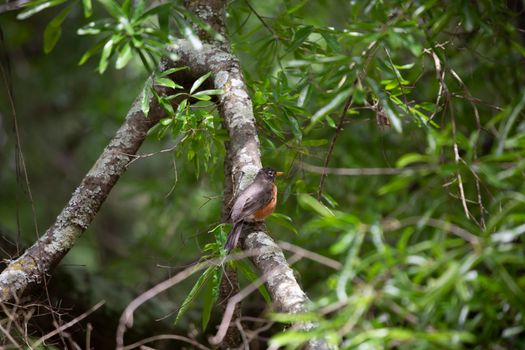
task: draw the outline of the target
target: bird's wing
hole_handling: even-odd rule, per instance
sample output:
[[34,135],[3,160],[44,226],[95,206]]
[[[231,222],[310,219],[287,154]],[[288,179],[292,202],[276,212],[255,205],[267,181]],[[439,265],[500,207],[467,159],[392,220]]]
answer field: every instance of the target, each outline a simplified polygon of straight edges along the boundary
[[265,184],[253,183],[243,190],[236,199],[232,208],[230,215],[233,223],[237,222],[259,210],[271,201],[272,197],[272,191],[267,185],[271,186],[271,184]]

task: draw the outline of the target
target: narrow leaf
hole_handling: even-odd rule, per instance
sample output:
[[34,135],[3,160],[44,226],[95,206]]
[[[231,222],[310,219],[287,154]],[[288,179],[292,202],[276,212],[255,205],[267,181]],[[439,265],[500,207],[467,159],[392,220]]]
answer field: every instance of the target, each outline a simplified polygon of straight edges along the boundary
[[207,328],[210,318],[213,307],[219,295],[219,289],[222,276],[222,269],[216,269],[210,282],[206,284],[206,286],[203,292],[203,299],[202,322],[202,329],[203,331]]
[[56,6],[66,1],[67,0],[53,0],[49,1],[46,1],[42,2],[38,1],[33,4],[34,5],[28,8],[28,9],[23,11],[17,15],[17,19],[22,20],[26,19],[39,12],[48,8]]
[[316,212],[320,215],[324,217],[329,217],[334,216],[334,213],[328,208],[318,201],[313,197],[307,194],[300,194],[298,198],[299,199],[299,203],[304,207],[310,208],[311,209]]
[[175,83],[175,82],[168,78],[159,78],[155,79],[155,85],[165,86],[166,87],[174,89],[177,88],[182,88],[181,86]]
[[175,73],[182,70],[188,69],[190,67],[184,66],[182,67],[178,67],[169,69],[159,74],[159,77],[165,77]]
[[141,103],[141,109],[142,111],[145,115],[147,118],[150,109],[150,105],[151,93],[149,85],[144,88]]
[[191,96],[196,97],[202,95],[219,95],[224,93],[224,90],[220,89],[211,89],[209,90],[204,90],[200,91],[193,95]]
[[[250,282],[254,282],[258,277],[258,276],[252,269],[249,264],[248,264],[243,260],[239,260],[235,261],[235,266],[237,266],[239,270]],[[264,285],[259,285],[258,289],[260,293],[268,304],[272,303],[270,296]]]
[[112,38],[107,41],[103,48],[102,53],[99,64],[99,73],[101,74],[107,69],[109,58],[111,55],[113,48],[114,41],[112,36]]
[[144,12],[145,8],[145,0],[138,0],[134,3],[135,5],[133,11],[132,19],[135,20],[139,18]]
[[98,42],[98,43],[90,48],[81,58],[78,64],[81,65],[82,65],[92,56],[96,53],[101,50],[105,43],[107,39],[107,37]]
[[202,76],[195,81],[192,86],[190,90],[190,94],[193,94],[203,83],[211,74],[211,72],[208,72],[208,73]]
[[92,1],[90,0],[82,0],[82,2],[83,10],[85,18],[89,18],[92,14],[93,13],[92,6]]
[[122,17],[126,17],[126,14],[116,1],[112,0],[98,0],[104,7],[108,13],[117,19]]
[[324,116],[339,106],[351,93],[352,89],[350,88],[342,91],[338,94],[326,105],[320,109],[313,115],[311,119],[311,123],[312,125],[316,123]]
[[52,51],[59,39],[61,35],[62,29],[61,31],[61,26],[63,22],[72,9],[72,5],[69,5],[64,9],[56,16],[49,22],[44,31],[44,51],[46,54]]
[[288,49],[288,52],[292,52],[296,50],[308,37],[312,32],[314,28],[312,27],[314,26],[305,26],[294,33],[294,38]]
[[128,43],[120,50],[116,63],[116,69],[121,69],[127,65],[127,64],[131,59],[133,57],[131,47],[129,43]]
[[204,271],[204,272],[199,278],[189,293],[186,297],[181,306],[176,317],[175,325],[187,310],[191,304],[195,299],[201,290],[203,286],[208,280],[217,267],[215,266],[211,266]]

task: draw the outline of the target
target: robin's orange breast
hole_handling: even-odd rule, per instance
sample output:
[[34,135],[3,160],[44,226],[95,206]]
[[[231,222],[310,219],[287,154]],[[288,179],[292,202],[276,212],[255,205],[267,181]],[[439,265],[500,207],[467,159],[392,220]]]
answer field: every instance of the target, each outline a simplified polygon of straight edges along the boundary
[[253,214],[255,220],[259,221],[263,220],[273,212],[276,206],[277,198],[277,186],[274,184],[272,184],[272,198],[270,202],[266,205],[257,211]]

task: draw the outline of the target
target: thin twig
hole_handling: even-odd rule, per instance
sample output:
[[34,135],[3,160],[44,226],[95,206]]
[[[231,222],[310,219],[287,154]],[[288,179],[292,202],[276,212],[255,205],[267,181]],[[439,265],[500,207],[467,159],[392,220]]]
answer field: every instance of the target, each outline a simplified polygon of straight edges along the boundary
[[231,254],[226,257],[222,257],[208,260],[195,264],[183,270],[174,276],[158,284],[141,294],[128,304],[126,308],[121,315],[117,329],[116,339],[117,349],[124,349],[124,336],[126,329],[133,326],[133,313],[143,304],[157,295],[174,286],[181,282],[195,273],[213,265],[225,264],[226,262],[252,256],[259,254],[259,251],[255,250],[248,250],[239,253]]
[[383,227],[385,231],[394,231],[407,226],[418,224],[422,222],[426,225],[434,227],[453,234],[461,238],[475,246],[479,246],[480,240],[477,236],[459,226],[449,222],[443,220],[432,218],[411,217],[401,220],[387,220],[383,223]]
[[48,339],[62,332],[66,329],[81,321],[81,320],[85,318],[105,304],[105,300],[103,300],[95,305],[87,311],[75,318],[69,322],[59,327],[53,331],[45,335],[39,339],[31,345],[31,348],[35,348],[46,341]]
[[441,63],[438,56],[437,55],[434,50],[427,49],[425,52],[429,53],[432,57],[433,59],[436,72],[436,77],[439,82],[439,88],[438,93],[435,104],[436,108],[429,118],[431,120],[434,118],[438,111],[438,108],[444,92],[446,88],[446,86],[444,82],[445,80],[445,72],[442,68]]
[[[459,148],[458,146],[456,132],[457,132],[456,125],[455,114],[451,105],[449,103],[449,108],[450,112],[452,128],[453,139],[453,143],[454,159],[456,164],[459,164],[461,160],[459,153]],[[458,169],[457,174],[458,184],[461,200],[462,205],[467,219],[471,217],[466,200],[463,182],[461,173]]]
[[[444,79],[445,74],[443,69],[439,58],[436,53],[432,49],[431,53],[434,61],[436,72],[436,76],[440,83],[440,89],[442,88],[443,93],[446,97],[445,111],[448,106],[451,119],[453,139],[453,145],[454,159],[456,164],[460,163],[461,158],[459,154],[459,148],[457,143],[457,139],[456,132],[457,132],[456,125],[455,114],[451,104],[451,98],[450,93]],[[471,217],[466,200],[462,177],[459,169],[456,176],[457,178],[461,201],[467,219],[470,219]]]
[[[13,130],[15,134],[15,157],[16,177],[17,185],[19,185],[19,180],[21,176],[20,172],[22,171],[25,182],[25,186],[29,201],[31,205],[33,223],[37,240],[40,236],[37,221],[36,209],[33,197],[24,155],[22,149],[21,139],[16,109],[14,99],[14,94],[11,76],[10,59],[7,55],[7,67],[4,68],[4,64],[0,64],[0,69],[2,77],[7,93],[13,121]],[[18,239],[20,235],[20,227],[18,205],[18,200],[17,203],[17,221]],[[2,37],[2,45],[4,43]]]
[[[216,345],[220,344],[223,340],[226,334],[233,316],[234,311],[237,304],[244,299],[258,288],[267,281],[269,277],[276,273],[282,267],[278,266],[268,271],[251,283],[239,292],[229,299],[227,306],[224,313],[216,335],[209,339],[210,343]],[[295,259],[299,258],[300,259],[299,255],[293,255],[289,260],[289,264],[292,265]]]
[[404,168],[330,168],[317,166],[302,162],[301,161],[300,165],[302,169],[312,172],[322,174],[330,174],[346,176],[375,176],[388,175],[409,174],[413,174],[419,171],[431,170],[435,170],[437,168],[430,166],[416,166]]
[[[335,131],[333,135],[329,146],[328,151],[323,164],[323,168],[327,167],[331,157],[337,138],[343,127],[345,116],[349,109],[352,104],[353,99],[353,95],[351,93],[346,102],[342,112],[339,118],[339,122],[338,123]],[[317,195],[317,200],[321,199],[324,183],[326,177],[326,173],[322,172]]]
[[13,345],[17,348],[21,348],[21,347],[5,328],[0,324],[0,329],[9,340],[12,344]]
[[284,241],[278,242],[278,244],[282,249],[287,250],[293,253],[302,257],[305,257],[309,259],[320,263],[333,269],[338,270],[342,268],[342,264],[338,261],[329,258],[311,251]]
[[93,328],[94,327],[90,324],[92,323],[88,323],[87,325],[86,332],[86,350],[91,350],[91,335]]
[[[333,152],[337,138],[343,127],[346,115],[353,102],[353,96],[354,95],[350,94],[346,102],[340,115],[338,123],[335,131],[332,137],[325,159],[323,164],[323,168],[327,167]],[[362,56],[368,56],[363,67],[362,74],[366,74],[369,65],[375,53],[377,46],[377,41],[372,41],[369,45],[362,53]],[[317,196],[317,199],[320,200],[322,195],[326,174],[322,173],[320,180]],[[360,82],[361,78],[361,74],[357,74],[357,77],[354,79],[353,86],[357,86]],[[350,65],[350,70],[354,68],[355,62]]]
[[246,4],[249,8],[255,15],[267,30],[271,33],[274,38],[278,39],[278,37],[275,32],[266,22],[258,13],[252,6],[248,0],[244,0]]
[[163,335],[158,335],[146,338],[130,345],[125,346],[122,350],[130,350],[141,346],[147,343],[160,340],[177,340],[185,342],[192,345],[197,348],[204,350],[211,350],[207,347],[190,338],[178,335],[168,334],[161,334]]
[[[476,138],[474,143],[473,152],[474,160],[478,158],[477,151],[481,130],[481,120],[479,112],[477,107],[472,101],[472,96],[467,86],[455,71],[451,67],[449,70],[454,78],[455,78],[463,89],[466,95],[471,98],[468,99],[473,109],[476,123]],[[484,229],[486,228],[485,221],[485,214],[484,216],[485,209],[483,205],[480,184],[480,179],[471,168],[469,165],[469,171],[470,169],[475,178],[475,182],[477,195],[477,203],[479,207],[480,213],[480,227]]]

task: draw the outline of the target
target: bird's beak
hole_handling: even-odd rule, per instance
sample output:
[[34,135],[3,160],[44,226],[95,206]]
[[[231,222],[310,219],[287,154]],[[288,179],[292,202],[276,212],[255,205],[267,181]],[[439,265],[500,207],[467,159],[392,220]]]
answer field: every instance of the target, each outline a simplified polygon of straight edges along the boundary
[[284,174],[284,172],[276,172],[276,176],[283,176]]

